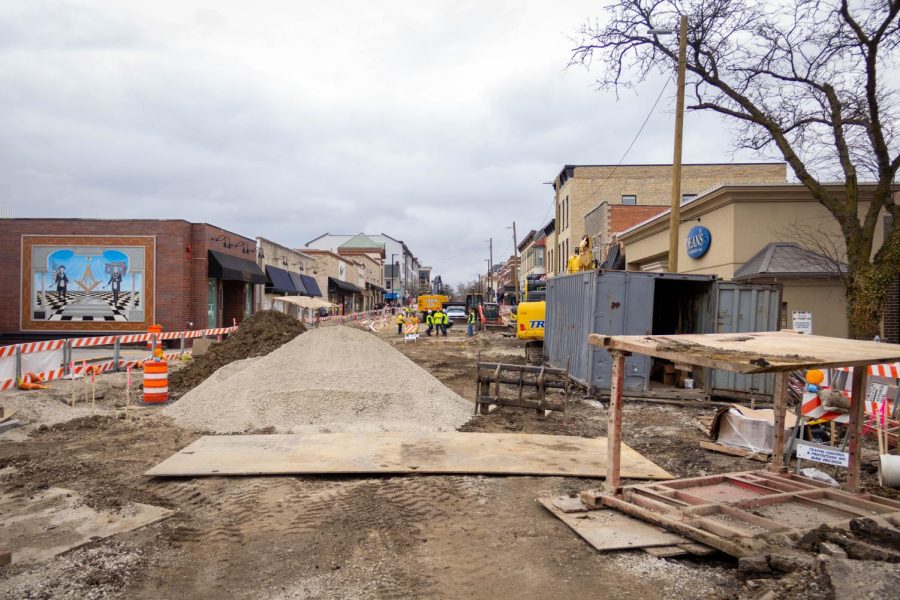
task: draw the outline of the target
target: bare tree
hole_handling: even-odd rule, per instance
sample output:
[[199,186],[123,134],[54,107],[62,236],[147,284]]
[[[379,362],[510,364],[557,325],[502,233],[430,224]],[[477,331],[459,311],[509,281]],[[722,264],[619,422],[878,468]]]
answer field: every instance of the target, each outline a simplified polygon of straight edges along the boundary
[[[900,0],[796,0],[789,2],[754,0],[620,0],[608,7],[609,20],[584,23],[570,63],[598,67],[600,89],[630,88],[655,72],[672,73],[677,62],[677,39],[650,34],[652,28],[676,27],[680,15],[688,15],[687,70],[693,104],[687,109],[715,111],[737,126],[736,146],[763,154],[778,151],[795,175],[836,220],[842,233],[848,267],[844,277],[850,334],[856,338],[872,338],[878,331],[887,291],[900,272],[900,225],[894,183],[900,164],[898,148],[898,64],[900,40]],[[873,248],[878,217],[885,212],[891,217],[882,246]],[[873,182],[872,192],[861,199],[860,182]],[[840,192],[825,183],[841,180]]]

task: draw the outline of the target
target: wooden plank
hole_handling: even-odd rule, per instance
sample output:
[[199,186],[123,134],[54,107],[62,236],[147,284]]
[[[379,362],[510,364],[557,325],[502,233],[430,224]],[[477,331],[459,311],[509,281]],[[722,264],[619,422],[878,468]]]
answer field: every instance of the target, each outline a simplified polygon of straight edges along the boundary
[[593,510],[585,513],[575,514],[565,513],[554,506],[551,498],[541,498],[537,501],[567,525],[595,549],[603,551],[644,548],[654,546],[669,546],[691,542],[682,536],[669,532],[661,528],[627,516],[617,511],[607,509]]
[[672,546],[648,547],[643,548],[643,551],[648,554],[657,558],[668,558],[685,555],[690,552],[679,545],[674,545]]
[[67,551],[98,540],[129,531],[163,520],[174,513],[169,509],[138,503],[128,503],[114,511],[96,510],[86,504],[83,497],[75,491],[61,488],[48,488],[37,492],[0,494],[0,529],[3,533],[3,546],[13,552],[13,564],[25,564],[42,562]]
[[607,456],[606,488],[615,494],[619,492],[621,488],[620,478],[621,474],[621,449],[622,443],[621,439],[622,421],[622,400],[625,363],[625,355],[621,352],[612,352],[612,370],[611,393],[608,415],[607,439],[608,443]]
[[865,402],[859,401],[865,398],[867,369],[853,369],[851,391],[853,400],[850,407],[850,420],[848,425],[849,435],[848,451],[849,451],[848,473],[844,488],[851,492],[859,492],[860,484],[861,452],[861,430],[864,419],[864,410]]
[[755,452],[743,449],[730,447],[714,442],[702,440],[698,443],[701,448],[721,453],[740,457],[762,462],[768,462],[768,455],[763,453]]
[[617,509],[628,515],[634,516],[650,523],[658,525],[678,534],[711,547],[721,550],[732,556],[739,557],[755,554],[765,545],[761,542],[744,538],[734,539],[727,539],[712,532],[691,526],[680,519],[667,513],[658,513],[632,504],[614,496],[604,495],[602,499],[604,505]]
[[[606,473],[606,457],[607,441],[603,438],[584,438],[572,436],[447,432],[427,433],[372,432],[368,433],[337,433],[213,436],[202,437],[147,472],[151,476],[204,476],[282,474],[396,473],[548,475],[602,478]],[[672,479],[671,475],[629,447],[621,445],[622,471],[625,477],[641,479]]]
[[[789,392],[788,381],[789,373],[779,373],[775,375],[773,395],[774,409],[774,423],[772,437],[772,461],[769,468],[773,472],[781,472],[784,468],[784,443],[785,439],[784,435],[785,427],[787,404],[787,399]],[[864,369],[856,369],[856,371],[861,371]]]
[[694,555],[701,556],[706,556],[716,552],[716,549],[699,543],[689,542],[690,543],[680,544],[679,547]]
[[814,367],[821,368],[863,365],[900,361],[900,345],[782,332],[755,332],[735,334],[694,334],[663,336],[610,336],[591,334],[588,342],[612,350],[627,351],[670,360],[676,363],[704,366],[748,374],[796,370]]

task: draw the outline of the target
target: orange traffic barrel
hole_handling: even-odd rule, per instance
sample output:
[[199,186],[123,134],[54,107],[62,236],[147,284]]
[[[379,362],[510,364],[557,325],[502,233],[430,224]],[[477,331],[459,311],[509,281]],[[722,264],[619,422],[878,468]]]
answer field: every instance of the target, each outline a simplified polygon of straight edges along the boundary
[[143,398],[145,403],[163,403],[167,402],[169,398],[168,387],[168,363],[164,361],[157,362],[152,360],[148,360],[143,363],[143,383],[144,391]]
[[148,327],[148,332],[152,336],[147,341],[146,349],[153,349],[153,341],[152,334],[156,334],[157,347],[161,344],[161,340],[159,339],[159,335],[162,331],[162,325],[155,324]]

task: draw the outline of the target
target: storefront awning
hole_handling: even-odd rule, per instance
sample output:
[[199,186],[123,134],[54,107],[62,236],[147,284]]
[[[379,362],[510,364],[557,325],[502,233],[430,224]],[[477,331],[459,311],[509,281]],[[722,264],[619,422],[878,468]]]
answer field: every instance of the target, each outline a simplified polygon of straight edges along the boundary
[[321,297],[322,295],[321,291],[316,281],[313,277],[306,275],[301,274],[300,277],[304,284],[305,290],[307,295],[313,297]]
[[399,299],[399,294],[395,292],[389,292],[384,295],[384,299],[387,300],[394,300]]
[[230,281],[242,281],[257,284],[267,284],[267,276],[255,262],[215,251],[209,250],[209,258],[208,273],[209,277]]
[[362,293],[362,290],[358,287],[352,284],[340,280],[332,277],[328,277],[329,288],[333,287],[337,289],[346,293],[353,294],[353,293],[360,294]]
[[265,270],[268,277],[267,287],[276,292],[295,294],[298,292],[290,275],[287,271],[276,267],[266,266]]
[[303,281],[300,274],[292,272],[288,272],[289,275],[295,288],[299,294],[304,295],[308,295]]
[[386,291],[386,289],[382,287],[372,283],[367,282],[366,286],[377,291],[384,292]]
[[280,297],[273,299],[275,300],[310,309],[327,308],[332,308],[338,306],[319,298],[314,298],[303,296],[291,296],[289,297]]

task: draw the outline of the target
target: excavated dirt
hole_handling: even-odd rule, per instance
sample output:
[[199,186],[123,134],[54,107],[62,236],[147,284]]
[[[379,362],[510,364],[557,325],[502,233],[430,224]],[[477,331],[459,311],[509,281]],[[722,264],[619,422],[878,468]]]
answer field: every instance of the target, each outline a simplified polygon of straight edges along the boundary
[[[177,427],[156,408],[135,409],[128,420],[116,417],[125,387],[111,385],[98,405],[98,415],[45,426],[33,421],[30,437],[20,441],[0,433],[0,492],[38,490],[52,485],[74,489],[99,509],[137,501],[175,509],[173,517],[154,525],[86,545],[37,567],[0,567],[0,599],[41,598],[215,599],[384,598],[609,598],[659,600],[677,598],[758,598],[779,576],[742,575],[729,557],[657,559],[639,551],[599,554],[534,501],[542,495],[571,493],[597,485],[597,480],[554,477],[409,476],[405,477],[259,477],[180,479],[146,478],[143,472],[197,438],[199,434]],[[701,450],[696,446],[704,436],[693,424],[697,416],[711,416],[716,409],[684,408],[627,401],[624,410],[624,441],[676,476],[689,476],[762,467],[760,463]],[[519,343],[496,334],[466,341],[463,331],[406,344],[390,329],[380,336],[469,402],[473,397],[476,356],[513,363],[524,353]],[[556,414],[540,422],[531,411],[507,408],[472,420],[465,429],[497,432],[514,431],[568,435],[603,435],[607,425],[604,405],[575,398],[566,423]],[[785,597],[829,598],[829,586],[810,596],[791,594]],[[867,473],[863,481],[874,487],[875,476]]]
[[177,396],[197,386],[220,368],[235,361],[268,354],[305,331],[306,327],[294,318],[276,311],[260,311],[241,323],[237,331],[222,342],[213,346],[208,352],[192,360],[188,366],[170,375],[169,380],[170,391]]

